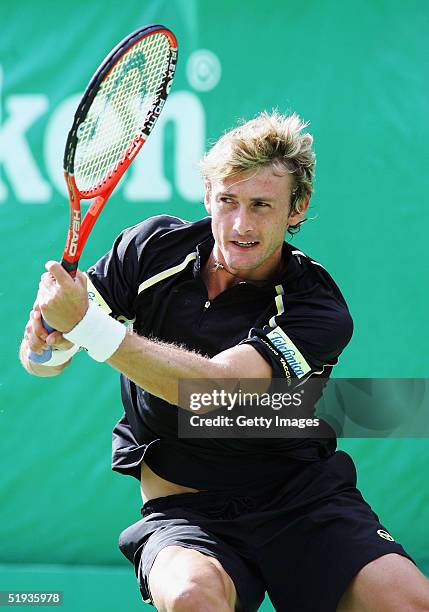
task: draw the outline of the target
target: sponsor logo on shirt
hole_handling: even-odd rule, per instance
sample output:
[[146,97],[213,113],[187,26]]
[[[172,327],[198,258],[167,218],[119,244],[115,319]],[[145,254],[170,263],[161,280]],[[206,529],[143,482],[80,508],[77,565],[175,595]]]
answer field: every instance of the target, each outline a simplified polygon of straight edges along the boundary
[[102,296],[95,287],[88,275],[87,275],[87,289],[88,297],[89,301],[93,302],[103,309],[109,314],[113,311],[111,309]]
[[299,378],[311,371],[311,368],[299,350],[283,330],[278,326],[266,335],[267,337],[276,348],[283,354],[286,359],[288,364],[296,376]]
[[285,377],[288,385],[289,387],[291,384],[291,380],[292,378],[290,370],[284,358],[280,355],[278,351],[274,350],[270,344],[261,338],[259,338],[260,341],[264,343],[271,352],[275,354],[276,357],[280,362],[283,368]]

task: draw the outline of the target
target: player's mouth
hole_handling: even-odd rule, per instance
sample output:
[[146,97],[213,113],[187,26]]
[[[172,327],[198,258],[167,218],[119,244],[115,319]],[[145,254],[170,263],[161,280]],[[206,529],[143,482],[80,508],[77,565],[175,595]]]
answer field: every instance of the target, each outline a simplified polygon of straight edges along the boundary
[[231,241],[231,243],[237,247],[237,248],[245,250],[246,249],[250,249],[258,245],[260,243],[257,241]]

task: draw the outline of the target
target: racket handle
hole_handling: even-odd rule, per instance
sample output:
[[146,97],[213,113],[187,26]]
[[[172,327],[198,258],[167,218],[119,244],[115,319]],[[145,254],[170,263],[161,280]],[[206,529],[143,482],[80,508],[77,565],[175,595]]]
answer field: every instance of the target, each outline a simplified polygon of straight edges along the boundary
[[[49,347],[40,354],[30,351],[28,353],[28,358],[32,361],[36,363],[45,363],[51,359],[52,353],[52,348]],[[78,265],[78,262],[69,263],[68,261],[63,258],[61,261],[61,264],[65,270],[69,273],[72,278],[75,278],[76,273]],[[51,333],[56,330],[53,328],[44,320],[42,315],[41,320],[42,324],[47,332]]]
[[[45,363],[51,358],[52,354],[52,349],[50,346],[48,349],[44,350],[42,354],[39,354],[35,352],[31,351],[28,352],[28,358],[32,361],[36,363]],[[45,329],[49,333],[56,331],[42,318],[42,323]]]

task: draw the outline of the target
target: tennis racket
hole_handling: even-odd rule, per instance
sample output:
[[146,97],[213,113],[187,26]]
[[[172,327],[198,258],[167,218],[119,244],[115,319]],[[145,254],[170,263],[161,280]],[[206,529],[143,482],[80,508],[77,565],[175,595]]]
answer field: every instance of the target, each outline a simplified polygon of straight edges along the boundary
[[[177,41],[173,33],[162,25],[152,25],[138,30],[129,35],[114,48],[102,63],[89,83],[79,104],[66,143],[64,158],[64,174],[68,191],[70,207],[70,223],[61,263],[70,276],[75,277],[82,250],[95,223],[111,194],[150,134],[162,110],[173,80],[177,59]],[[52,351],[48,348],[42,355],[29,351],[29,358],[35,362],[44,363],[50,359]],[[81,200],[94,199],[82,220]],[[43,322],[48,332],[55,331]]]

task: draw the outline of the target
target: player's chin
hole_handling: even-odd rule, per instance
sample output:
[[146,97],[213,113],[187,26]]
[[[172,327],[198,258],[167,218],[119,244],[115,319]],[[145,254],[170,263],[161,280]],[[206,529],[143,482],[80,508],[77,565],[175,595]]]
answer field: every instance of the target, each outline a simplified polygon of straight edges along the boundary
[[226,258],[226,263],[228,268],[231,272],[236,273],[247,270],[252,270],[258,268],[261,264],[261,257],[255,254],[252,255],[248,254],[247,255],[231,256]]

